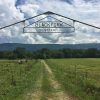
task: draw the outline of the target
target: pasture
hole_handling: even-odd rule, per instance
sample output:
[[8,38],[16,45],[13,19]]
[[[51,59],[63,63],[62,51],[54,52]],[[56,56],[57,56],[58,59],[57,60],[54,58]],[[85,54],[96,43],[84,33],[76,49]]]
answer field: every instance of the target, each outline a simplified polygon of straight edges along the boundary
[[99,100],[100,98],[100,59],[88,58],[89,59],[84,58],[82,59],[52,59],[40,60],[42,59],[36,60],[30,60],[19,63],[18,60],[0,60],[0,100]]

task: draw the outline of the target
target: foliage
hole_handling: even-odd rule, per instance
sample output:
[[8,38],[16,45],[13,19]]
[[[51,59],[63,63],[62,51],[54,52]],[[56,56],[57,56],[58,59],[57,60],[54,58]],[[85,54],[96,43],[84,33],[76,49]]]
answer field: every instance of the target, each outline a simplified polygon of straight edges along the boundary
[[88,49],[68,49],[70,48],[64,49],[66,48],[59,50],[50,50],[46,48],[45,48],[35,51],[32,52],[27,50],[24,48],[16,48],[15,50],[11,51],[1,51],[0,54],[0,59],[25,59],[23,58],[30,59],[34,59],[32,58],[37,59],[42,59],[57,58],[99,58],[100,56],[100,50],[94,48]]

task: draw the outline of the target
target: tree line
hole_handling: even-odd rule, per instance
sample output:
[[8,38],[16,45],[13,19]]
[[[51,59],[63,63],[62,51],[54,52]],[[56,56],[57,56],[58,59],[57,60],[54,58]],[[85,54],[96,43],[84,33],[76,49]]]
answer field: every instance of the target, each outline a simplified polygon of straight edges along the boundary
[[0,59],[43,59],[58,58],[99,58],[100,56],[100,50],[96,49],[97,48],[82,49],[74,49],[66,48],[58,50],[52,50],[45,48],[39,50],[33,51],[29,51],[24,48],[19,48],[19,47],[11,51],[0,51]]

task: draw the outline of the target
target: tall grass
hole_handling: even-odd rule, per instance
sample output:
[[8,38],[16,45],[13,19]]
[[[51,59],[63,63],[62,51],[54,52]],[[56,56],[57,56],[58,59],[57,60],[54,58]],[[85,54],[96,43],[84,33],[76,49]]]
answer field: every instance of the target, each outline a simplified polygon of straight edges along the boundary
[[40,62],[33,60],[31,61],[25,62],[21,64],[18,63],[18,61],[0,61],[0,100],[26,100],[24,99],[23,99],[26,95],[28,92],[29,90],[30,92],[32,88],[34,90],[36,82],[37,78],[38,79],[40,72],[41,69]]
[[68,93],[74,97],[80,100],[100,100],[100,77],[99,79],[100,75],[100,59],[55,59],[57,60],[52,59],[51,60],[47,60],[48,65],[50,66],[52,70],[55,75],[56,78],[65,90]]

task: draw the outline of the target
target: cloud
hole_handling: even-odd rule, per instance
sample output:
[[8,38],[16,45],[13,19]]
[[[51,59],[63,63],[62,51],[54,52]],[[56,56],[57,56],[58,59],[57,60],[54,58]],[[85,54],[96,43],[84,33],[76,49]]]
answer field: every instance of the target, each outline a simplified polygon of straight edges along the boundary
[[[100,27],[100,5],[98,0],[95,3],[95,0],[90,0],[90,2],[89,2],[86,0],[4,0],[0,0],[0,19],[2,19],[0,22],[0,27],[22,20],[26,18],[31,17],[43,12],[50,11],[66,16],[79,20],[85,22],[95,25]],[[6,29],[0,30],[0,43],[10,42],[11,43],[74,43],[72,44],[79,43],[92,43],[96,42],[96,43],[100,42],[100,30],[95,29],[78,23],[75,24],[76,31],[73,34],[73,36],[69,37],[65,34],[61,33],[53,34],[44,34],[46,33],[41,34],[37,33],[38,34],[30,33],[23,33],[22,30],[24,23],[23,23],[10,27]],[[33,21],[44,17],[45,16],[41,16],[40,18],[35,19],[28,22],[26,23],[29,23]],[[66,20],[57,16],[55,17],[58,18],[61,20],[66,21]]]
[[20,13],[20,12],[17,8],[16,10],[15,4],[15,0],[11,1],[13,0],[2,0],[4,1],[0,1],[1,2],[0,5],[0,17],[1,21],[0,22],[0,26],[5,26],[5,25],[13,23],[19,20],[22,20],[24,16],[22,15],[24,14]]

